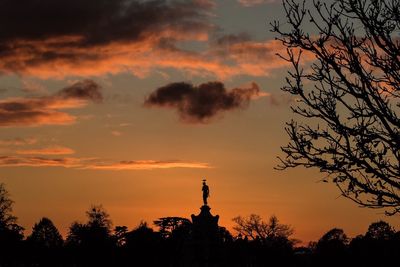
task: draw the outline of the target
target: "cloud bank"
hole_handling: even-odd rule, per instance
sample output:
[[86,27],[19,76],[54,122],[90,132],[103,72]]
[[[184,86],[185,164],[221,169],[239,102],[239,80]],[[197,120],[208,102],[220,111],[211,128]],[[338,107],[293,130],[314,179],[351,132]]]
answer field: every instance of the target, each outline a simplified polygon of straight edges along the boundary
[[187,123],[208,123],[211,119],[224,112],[247,107],[251,99],[260,97],[265,95],[256,83],[252,83],[251,88],[235,88],[231,90],[227,90],[222,82],[211,82],[205,83],[195,86],[189,83],[181,82],[179,83],[171,83],[157,89],[148,96],[145,101],[145,106],[152,107],[162,107],[176,109],[181,120]]
[[44,77],[61,77],[69,75],[92,75],[124,71],[133,71],[148,61],[152,50],[162,51],[179,41],[190,40],[206,40],[209,30],[212,26],[208,21],[208,13],[214,4],[206,0],[176,1],[157,0],[151,1],[127,0],[58,0],[24,1],[23,5],[17,1],[0,0],[0,23],[3,29],[0,33],[0,72],[39,76]]
[[64,109],[74,109],[84,106],[89,102],[101,103],[102,97],[99,85],[90,80],[85,80],[64,88],[55,94],[49,96],[26,98],[8,98],[0,101],[0,127],[30,126],[49,125],[63,125],[75,122],[76,117],[59,110]]
[[[23,6],[19,1],[0,0],[0,22],[3,29],[0,33],[0,74],[14,74],[44,78],[64,78],[68,76],[88,77],[125,72],[131,73],[141,78],[155,71],[173,69],[186,72],[192,75],[217,77],[221,79],[238,75],[263,76],[268,75],[271,70],[288,65],[274,55],[279,52],[286,49],[276,40],[262,41],[236,38],[236,42],[212,42],[217,27],[211,23],[211,19],[214,5],[211,0],[155,0],[151,1],[129,0],[40,0],[24,1]],[[184,49],[181,43],[189,41],[205,43],[204,49]],[[255,4],[259,1],[241,1],[247,5]],[[219,39],[230,39],[223,36]]]

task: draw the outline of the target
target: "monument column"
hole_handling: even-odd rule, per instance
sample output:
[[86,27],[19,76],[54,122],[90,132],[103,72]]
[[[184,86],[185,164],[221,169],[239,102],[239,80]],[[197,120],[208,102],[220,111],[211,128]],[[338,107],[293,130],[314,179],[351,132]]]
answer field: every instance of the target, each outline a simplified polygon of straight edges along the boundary
[[193,246],[195,254],[195,261],[199,263],[199,266],[215,266],[218,261],[219,255],[219,245],[220,241],[219,234],[219,227],[218,225],[219,215],[213,216],[210,212],[211,209],[208,205],[208,199],[210,195],[210,191],[205,179],[204,178],[202,187],[203,195],[203,206],[200,207],[200,213],[197,215],[192,214],[191,216],[193,225],[193,232],[192,234]]

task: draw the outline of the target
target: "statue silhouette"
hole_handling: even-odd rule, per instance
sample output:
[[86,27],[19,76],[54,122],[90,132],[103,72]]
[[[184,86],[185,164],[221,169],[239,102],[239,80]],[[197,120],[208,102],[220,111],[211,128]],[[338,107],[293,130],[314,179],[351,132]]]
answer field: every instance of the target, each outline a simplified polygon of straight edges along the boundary
[[203,193],[203,201],[204,205],[207,205],[207,199],[210,195],[209,192],[209,188],[207,184],[206,185],[206,181],[204,178],[203,183],[202,189]]

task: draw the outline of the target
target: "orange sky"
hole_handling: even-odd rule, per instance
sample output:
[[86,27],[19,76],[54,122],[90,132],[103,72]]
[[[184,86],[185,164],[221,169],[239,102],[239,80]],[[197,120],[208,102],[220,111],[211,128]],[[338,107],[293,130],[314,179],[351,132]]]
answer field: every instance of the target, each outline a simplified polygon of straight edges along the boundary
[[[22,20],[22,28],[10,19],[10,28],[15,27],[14,33],[0,35],[0,41],[11,48],[0,59],[0,182],[4,182],[15,203],[14,210],[20,224],[28,230],[43,216],[50,217],[64,235],[74,220],[84,221],[85,211],[93,204],[102,204],[110,214],[115,225],[126,225],[132,229],[142,220],[150,222],[160,217],[171,216],[189,217],[193,213],[198,213],[201,205],[201,180],[206,176],[211,190],[211,213],[220,215],[220,225],[231,228],[233,216],[259,214],[266,220],[272,215],[295,228],[294,237],[305,242],[317,239],[333,227],[343,228],[350,237],[364,233],[369,224],[380,219],[388,221],[399,230],[400,224],[396,217],[384,217],[383,211],[363,209],[340,197],[334,185],[319,182],[323,177],[314,170],[297,169],[285,171],[275,171],[281,147],[289,140],[284,130],[285,122],[294,117],[289,107],[295,101],[278,89],[283,85],[288,66],[274,54],[284,50],[265,26],[274,19],[284,19],[280,1],[218,1],[198,0],[158,7],[135,6],[135,10],[151,17],[155,11],[169,13],[154,20],[131,21],[133,15],[121,18],[124,25],[132,25],[133,30],[119,29],[117,25],[101,25],[102,35],[96,35],[102,17],[119,10],[119,6],[97,10],[99,15],[87,14],[85,31],[69,25],[68,1],[60,1],[53,12],[60,12],[58,23],[67,25],[65,32],[57,32],[57,28],[29,29],[28,21]],[[168,90],[179,90],[183,87],[192,91],[181,99],[169,99]],[[215,92],[215,103],[199,102],[198,91]],[[31,18],[31,23],[42,24],[41,18]],[[22,12],[10,6],[9,13]],[[32,38],[30,31],[40,38]],[[149,103],[152,93],[156,97]]]

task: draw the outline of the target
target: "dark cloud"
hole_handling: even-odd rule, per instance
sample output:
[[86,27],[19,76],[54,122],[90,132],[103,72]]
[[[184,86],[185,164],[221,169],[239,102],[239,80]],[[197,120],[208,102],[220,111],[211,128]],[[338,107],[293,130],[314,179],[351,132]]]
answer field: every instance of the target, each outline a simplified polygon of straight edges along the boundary
[[[275,53],[286,53],[286,48],[278,40],[260,41],[253,40],[248,34],[242,33],[223,36],[214,42],[209,42],[217,26],[212,24],[213,0],[207,0],[17,0],[0,0],[0,74],[18,74],[22,76],[32,76],[42,78],[64,78],[68,76],[88,77],[125,72],[132,73],[139,77],[144,77],[154,70],[176,69],[195,75],[209,75],[223,79],[238,75],[265,76],[272,70],[288,66],[288,63],[277,57]],[[203,46],[187,46],[192,42],[202,42]]]
[[21,126],[30,126],[48,124],[68,124],[74,121],[73,117],[68,115],[68,114],[57,111],[52,108],[49,108],[49,104],[53,103],[48,99],[27,99],[7,99],[0,102],[0,127]]
[[61,90],[53,95],[49,96],[25,98],[9,98],[0,101],[0,127],[27,126],[50,125],[70,124],[74,122],[76,118],[70,114],[60,111],[62,109],[70,109],[82,107],[87,104],[87,101],[97,102],[101,101],[102,97],[99,86],[91,80],[86,80],[74,84]]
[[104,99],[100,90],[102,88],[96,83],[92,80],[84,80],[76,83],[70,86],[64,88],[57,93],[57,96],[59,96],[63,98],[73,98],[86,100],[90,100],[94,102],[100,102]]
[[[116,41],[126,41],[147,38],[149,34],[155,34],[164,30],[173,28],[182,31],[191,31],[209,26],[204,21],[204,9],[212,5],[207,1],[183,1],[153,0],[149,1],[137,0],[24,0],[17,1],[11,0],[0,0],[0,24],[3,28],[0,32],[0,40],[7,42],[15,39],[30,40],[37,40],[53,38],[64,36],[78,36],[82,38],[75,45],[96,45]],[[71,45],[71,43],[66,43],[62,45]]]
[[252,40],[251,36],[247,33],[243,32],[236,34],[228,34],[220,36],[215,40],[214,45],[217,46],[228,46],[233,44],[245,42],[252,41]]
[[195,86],[189,83],[181,82],[179,83],[172,83],[159,88],[149,95],[145,101],[145,106],[157,106],[177,109],[179,115],[183,122],[192,123],[206,123],[222,112],[247,107],[251,99],[264,96],[257,84],[253,83],[250,88],[236,88],[231,90],[227,90],[222,82],[211,82],[205,83]]
[[[0,0],[0,74],[15,74],[45,78],[64,78],[68,76],[86,77],[128,72],[140,77],[148,75],[154,70],[176,69],[202,76],[209,75],[223,79],[237,75],[266,76],[271,70],[288,66],[287,62],[281,60],[274,54],[286,51],[282,43],[274,40],[264,41],[254,41],[245,33],[223,36],[214,42],[208,43],[217,26],[212,24],[213,0],[207,0],[17,0]],[[187,46],[182,43],[201,42],[206,46]]]
[[261,61],[265,64],[270,65],[267,63],[273,62],[278,60],[280,58],[275,54],[282,49],[282,45],[277,42],[271,41],[269,42],[255,41],[248,33],[242,32],[243,33],[222,35],[213,42],[210,50],[215,53],[215,55],[222,57],[233,59],[237,61],[246,60],[244,61],[256,63]]
[[[11,0],[0,0],[0,62],[0,72],[6,72],[29,73],[30,68],[49,67],[52,62],[61,65],[83,62],[95,62],[112,54],[109,49],[115,48],[115,44],[127,44],[149,42],[155,47],[166,39],[177,40],[205,32],[211,27],[207,20],[208,15],[206,11],[213,5],[207,0],[152,0],[148,1],[140,0],[24,0],[17,1]],[[57,72],[57,68],[52,70],[46,68],[47,72]],[[108,53],[104,53],[101,48],[106,48]],[[42,75],[48,75],[48,73],[38,73]]]

